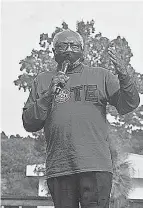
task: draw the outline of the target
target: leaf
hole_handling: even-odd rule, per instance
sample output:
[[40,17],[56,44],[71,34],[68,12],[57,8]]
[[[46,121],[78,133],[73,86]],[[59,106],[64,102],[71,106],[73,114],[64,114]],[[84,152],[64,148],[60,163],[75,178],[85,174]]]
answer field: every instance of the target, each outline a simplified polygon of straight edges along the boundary
[[65,22],[62,23],[62,28],[64,29],[68,29],[68,24]]

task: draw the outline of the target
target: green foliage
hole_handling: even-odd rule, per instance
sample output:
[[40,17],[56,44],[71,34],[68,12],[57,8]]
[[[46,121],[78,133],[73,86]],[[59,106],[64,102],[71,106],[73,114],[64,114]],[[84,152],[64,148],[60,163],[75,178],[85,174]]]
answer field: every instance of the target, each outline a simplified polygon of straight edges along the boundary
[[132,139],[132,145],[131,143],[132,147],[132,152],[136,154],[140,154],[143,155],[143,130],[137,130],[132,132],[132,136],[131,141]]
[[5,174],[7,175],[2,175],[2,180],[4,184],[5,182],[5,187],[3,184],[2,187],[2,195],[7,196],[38,196],[38,182],[39,184],[38,178],[34,177],[27,177],[25,176],[25,172],[13,172],[9,173]]
[[8,138],[4,132],[2,132],[1,135],[1,168],[2,190],[2,194],[5,195],[31,196],[33,195],[34,196],[38,194],[38,188],[37,190],[38,183],[38,179],[35,179],[26,177],[26,166],[31,164],[42,163],[44,162],[44,159],[41,154],[39,158],[39,152],[35,149],[36,143],[37,141],[33,138],[30,137],[26,138],[18,137],[18,135],[15,136],[13,135]]
[[81,21],[77,21],[76,29],[79,34],[83,37],[84,41],[88,40],[86,39],[89,38],[91,34],[95,32],[94,23],[95,23],[94,20],[89,21],[91,22],[87,21],[87,22],[86,24],[83,20]]
[[[28,56],[23,60],[20,61],[21,66],[20,70],[22,71],[25,70],[25,72],[21,75],[19,75],[17,80],[14,81],[14,84],[17,86],[19,86],[19,89],[23,88],[25,92],[27,89],[30,90],[32,83],[33,79],[41,72],[48,70],[53,70],[55,67],[55,63],[54,63],[52,58],[50,55],[51,51],[50,53],[48,46],[46,49],[42,49],[38,51],[33,49],[30,56]],[[40,41],[41,48],[42,47],[46,47],[44,43],[45,43],[45,39],[41,40]],[[42,35],[44,36],[40,36],[41,39],[44,38],[46,38],[46,36]],[[46,41],[48,41],[47,38]]]
[[39,157],[45,158],[46,156],[46,142],[44,133],[43,129],[37,132],[33,132],[32,134],[35,140],[34,149],[38,152],[36,153],[40,156]]
[[131,163],[127,162],[128,153],[131,149],[131,140],[130,140],[127,132],[125,131],[124,130],[121,134],[115,127],[110,127],[109,132],[109,141],[112,158],[113,164],[113,173],[114,171],[113,178],[113,184],[111,194],[111,199],[110,208],[119,208],[123,207],[128,203],[127,198],[127,197],[132,186],[132,181],[131,179],[129,170],[130,164]]
[[25,171],[26,165],[31,163],[31,162],[35,160],[36,163],[36,161],[34,157],[34,152],[30,151],[34,148],[31,146],[35,143],[32,144],[28,139],[28,141],[17,138],[10,137],[9,139],[2,140],[1,143],[2,153],[1,160],[2,158],[1,163],[3,168],[2,169],[2,174],[4,173],[17,172],[21,172]]
[[1,139],[7,139],[7,136],[3,130],[1,133]]

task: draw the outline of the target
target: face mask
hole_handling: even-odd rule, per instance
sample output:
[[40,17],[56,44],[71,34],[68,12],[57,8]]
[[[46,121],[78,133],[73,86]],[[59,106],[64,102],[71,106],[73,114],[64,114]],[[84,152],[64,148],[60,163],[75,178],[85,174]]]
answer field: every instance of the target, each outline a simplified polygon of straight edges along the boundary
[[67,60],[71,61],[70,62],[72,66],[79,58],[82,62],[83,58],[83,53],[81,52],[76,52],[68,51],[70,52],[56,53],[55,54],[55,61],[59,64],[63,63],[63,61]]

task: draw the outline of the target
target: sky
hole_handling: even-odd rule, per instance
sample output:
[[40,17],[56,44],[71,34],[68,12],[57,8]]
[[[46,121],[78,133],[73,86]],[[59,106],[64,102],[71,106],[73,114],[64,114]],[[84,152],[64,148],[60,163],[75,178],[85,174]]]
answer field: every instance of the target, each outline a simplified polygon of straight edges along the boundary
[[[3,1],[1,5],[1,42],[2,46],[1,51],[1,86],[1,131],[3,131],[9,136],[12,134],[19,134],[26,137],[29,133],[24,130],[21,117],[22,113],[22,108],[28,97],[28,92],[19,91],[13,82],[21,74],[20,69],[19,61],[31,53],[32,49],[38,49],[39,45],[39,38],[41,33],[48,33],[50,34],[55,30],[56,26],[61,26],[61,23],[64,21],[68,24],[70,29],[75,30],[76,28],[76,22],[81,20],[88,21],[94,19],[96,32],[101,32],[103,36],[113,39],[119,35],[126,38],[131,48],[134,55],[131,60],[131,63],[137,72],[143,73],[143,63],[142,65],[143,55],[142,51],[143,43],[143,2],[127,1],[114,2],[112,1],[68,1],[19,1]],[[141,96],[141,102],[143,105],[143,96]]]

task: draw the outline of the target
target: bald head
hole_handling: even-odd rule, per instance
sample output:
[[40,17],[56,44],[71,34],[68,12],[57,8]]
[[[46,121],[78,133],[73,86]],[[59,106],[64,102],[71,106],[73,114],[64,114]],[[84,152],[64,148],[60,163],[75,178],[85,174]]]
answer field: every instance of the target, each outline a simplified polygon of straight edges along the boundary
[[61,42],[72,42],[72,41],[81,45],[82,49],[83,49],[84,44],[83,43],[83,39],[81,35],[80,34],[69,29],[65,30],[56,34],[54,37],[53,42],[53,47]]

